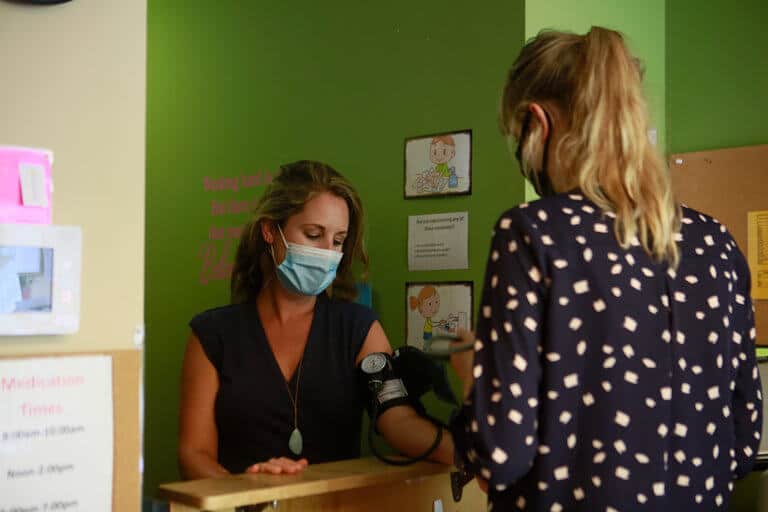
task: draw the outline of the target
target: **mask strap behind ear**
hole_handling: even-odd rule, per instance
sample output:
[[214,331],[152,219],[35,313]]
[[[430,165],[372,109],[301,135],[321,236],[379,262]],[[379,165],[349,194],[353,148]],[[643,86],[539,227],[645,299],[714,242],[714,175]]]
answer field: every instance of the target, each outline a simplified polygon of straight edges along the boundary
[[546,110],[544,110],[545,117],[548,124],[548,131],[546,139],[544,143],[543,149],[544,153],[542,157],[542,169],[547,171],[548,158],[548,154],[549,144],[551,139],[553,135],[553,125],[552,120],[550,116]]
[[519,163],[522,168],[522,149],[525,139],[527,138],[531,116],[530,110],[528,110],[525,115],[523,120],[521,126],[519,137],[517,141],[517,145],[516,152],[515,156]]
[[[273,261],[273,262],[276,267],[278,265],[275,257],[273,243],[268,244],[269,251]],[[287,242],[284,236],[280,226],[279,223],[276,223],[280,235],[284,243],[287,252],[288,247]]]
[[281,237],[284,243],[286,250],[288,249],[288,244],[286,239],[285,238],[279,223],[277,223],[278,230]]

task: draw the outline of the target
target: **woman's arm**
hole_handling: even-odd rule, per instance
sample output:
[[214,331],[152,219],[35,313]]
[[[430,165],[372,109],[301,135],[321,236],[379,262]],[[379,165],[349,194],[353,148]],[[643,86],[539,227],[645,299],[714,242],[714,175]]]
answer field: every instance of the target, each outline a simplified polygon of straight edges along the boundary
[[217,372],[205,354],[196,335],[192,333],[188,341],[183,363],[182,372],[180,411],[180,425],[178,455],[178,461],[181,474],[183,479],[194,479],[221,476],[229,473],[217,461],[217,448],[218,436],[214,416],[214,404],[219,385]]
[[[537,425],[539,413],[539,392],[542,370],[538,353],[543,342],[541,326],[547,323],[545,306],[548,302],[548,289],[542,263],[525,219],[515,211],[502,215],[496,225],[486,270],[472,358],[467,354],[455,355],[452,362],[464,385],[465,401],[451,424],[457,455],[468,471],[478,474],[496,488],[507,486],[527,474],[537,454],[539,443]],[[473,338],[466,331],[462,337],[465,342]]]
[[[405,405],[388,408],[378,419],[377,428],[389,444],[399,452],[408,456],[418,456],[429,448],[433,443],[437,434],[437,426],[417,413],[412,407]],[[357,358],[356,365],[367,355],[374,352],[392,353],[391,347],[380,323],[375,320],[370,329]],[[453,464],[453,443],[450,433],[444,429],[442,439],[439,445],[428,459],[446,464]]]

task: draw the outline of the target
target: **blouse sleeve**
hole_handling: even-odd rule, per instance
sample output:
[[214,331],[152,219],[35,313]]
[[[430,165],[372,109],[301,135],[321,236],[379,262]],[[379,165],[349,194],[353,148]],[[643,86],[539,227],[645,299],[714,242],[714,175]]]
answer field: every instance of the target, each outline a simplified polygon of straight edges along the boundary
[[469,396],[451,426],[456,446],[457,456],[473,472],[489,480],[492,486],[500,488],[517,480],[531,469],[538,445],[537,434],[538,390],[542,372],[539,356],[547,291],[542,261],[537,261],[537,252],[525,226],[526,221],[514,209],[500,218],[496,226],[486,271],[474,350],[473,383]]
[[735,323],[733,341],[739,345],[738,355],[739,367],[738,365],[732,405],[735,437],[735,453],[733,465],[734,477],[741,478],[747,475],[751,469],[759,448],[762,426],[762,395],[759,371],[757,366],[755,345],[756,333],[754,323],[754,311],[750,295],[750,274],[742,256],[737,275],[739,292],[736,296],[733,314]]

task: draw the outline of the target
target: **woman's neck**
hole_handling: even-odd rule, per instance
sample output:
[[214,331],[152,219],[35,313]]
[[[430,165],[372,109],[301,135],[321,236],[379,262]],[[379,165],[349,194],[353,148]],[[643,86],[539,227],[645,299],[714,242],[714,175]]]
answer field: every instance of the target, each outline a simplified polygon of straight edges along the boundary
[[308,296],[300,295],[289,292],[273,277],[259,293],[257,297],[257,306],[261,315],[267,315],[280,324],[285,325],[296,319],[312,313],[317,300],[317,296]]

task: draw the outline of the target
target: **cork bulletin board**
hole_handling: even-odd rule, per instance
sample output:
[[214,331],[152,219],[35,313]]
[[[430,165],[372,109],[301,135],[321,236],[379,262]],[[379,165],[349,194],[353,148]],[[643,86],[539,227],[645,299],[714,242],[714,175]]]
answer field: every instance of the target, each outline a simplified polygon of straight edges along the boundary
[[[748,236],[748,220],[750,212],[768,211],[768,144],[698,152],[674,154],[668,158],[673,184],[679,200],[691,207],[713,216],[727,227],[746,258],[750,249],[755,250],[756,239]],[[753,298],[758,345],[768,346],[768,299]],[[753,285],[759,277],[752,267]]]

